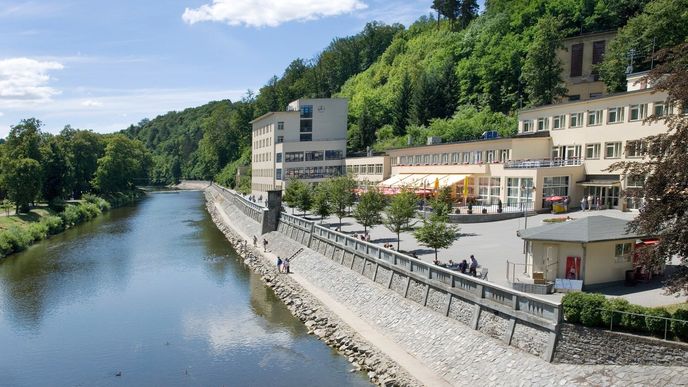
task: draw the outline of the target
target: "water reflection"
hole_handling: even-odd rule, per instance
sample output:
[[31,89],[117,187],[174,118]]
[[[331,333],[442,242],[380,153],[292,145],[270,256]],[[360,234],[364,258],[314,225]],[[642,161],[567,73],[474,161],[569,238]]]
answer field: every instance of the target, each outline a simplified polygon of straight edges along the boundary
[[[348,373],[349,363],[306,332],[303,326],[262,282],[260,278],[245,267],[205,212],[202,193],[186,192],[172,195],[156,193],[133,208],[114,210],[107,215],[35,246],[27,251],[0,262],[0,385],[25,386],[48,385],[148,386],[207,385],[369,385],[361,375]],[[117,370],[124,371],[121,377],[114,376]]]

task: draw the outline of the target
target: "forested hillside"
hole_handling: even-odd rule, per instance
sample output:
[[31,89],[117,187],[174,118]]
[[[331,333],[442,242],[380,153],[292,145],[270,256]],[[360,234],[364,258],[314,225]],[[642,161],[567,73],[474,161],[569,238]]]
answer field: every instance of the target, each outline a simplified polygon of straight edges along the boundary
[[565,37],[597,31],[619,30],[619,36],[610,46],[599,72],[612,92],[625,89],[624,72],[629,63],[628,54],[632,48],[636,53],[633,63],[637,71],[649,68],[651,50],[674,45],[688,38],[688,0],[487,0],[482,14],[478,15],[474,0],[452,1],[435,0],[432,5],[438,14],[422,16],[407,29],[402,26],[371,22],[357,35],[336,39],[315,58],[294,60],[280,77],[271,77],[255,96],[250,93],[240,102],[220,101],[179,112],[173,112],[128,128],[125,133],[142,141],[154,152],[151,176],[154,181],[167,182],[183,178],[213,178],[231,186],[237,165],[250,165],[250,120],[269,111],[283,110],[290,101],[303,97],[344,97],[350,100],[348,146],[351,151],[362,151],[369,145],[378,150],[423,143],[427,136],[440,136],[446,141],[475,139],[486,130],[496,130],[506,137],[516,132],[516,113],[519,108],[551,102],[564,94],[559,76],[561,65],[554,54]]

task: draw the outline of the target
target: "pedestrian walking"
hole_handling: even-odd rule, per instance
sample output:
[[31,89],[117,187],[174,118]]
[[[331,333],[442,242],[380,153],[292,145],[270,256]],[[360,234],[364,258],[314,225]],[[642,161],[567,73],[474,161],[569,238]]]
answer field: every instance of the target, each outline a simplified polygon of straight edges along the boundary
[[283,268],[283,264],[284,264],[281,258],[281,257],[278,256],[277,259],[277,264],[278,272],[282,272]]
[[474,255],[471,255],[470,257],[471,263],[470,261],[469,271],[469,275],[476,276],[477,276],[477,272],[478,262]]
[[267,247],[268,243],[267,239],[264,238],[262,244],[263,242],[264,252],[267,252]]
[[587,200],[588,207],[587,208],[588,210],[592,210],[594,203],[594,197],[592,195],[588,195]]
[[290,274],[290,260],[289,258],[285,258],[283,265],[284,272],[287,274]]
[[253,243],[254,247],[257,247],[257,243],[258,239],[256,235],[254,235],[253,238]]
[[585,211],[587,207],[587,198],[585,197],[584,196],[581,200],[581,211]]

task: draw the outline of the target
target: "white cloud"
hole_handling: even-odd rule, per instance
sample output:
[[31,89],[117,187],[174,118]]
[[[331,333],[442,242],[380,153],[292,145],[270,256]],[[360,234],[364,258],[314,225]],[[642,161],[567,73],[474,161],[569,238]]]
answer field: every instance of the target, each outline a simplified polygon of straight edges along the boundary
[[81,105],[85,107],[99,107],[103,106],[103,103],[95,100],[86,100],[81,102]]
[[60,91],[46,85],[51,79],[48,72],[52,70],[60,70],[64,68],[63,64],[53,61],[40,61],[28,58],[12,58],[8,59],[0,60],[0,106],[14,106],[49,101],[51,97],[60,93]]
[[192,9],[186,8],[182,16],[183,20],[187,23],[192,24],[205,21],[223,22],[233,26],[244,25],[251,27],[275,27],[285,22],[310,20],[347,13],[367,8],[366,4],[358,0],[213,0],[212,4],[205,4],[198,8]]
[[5,114],[3,112],[0,112],[0,117],[1,117]]

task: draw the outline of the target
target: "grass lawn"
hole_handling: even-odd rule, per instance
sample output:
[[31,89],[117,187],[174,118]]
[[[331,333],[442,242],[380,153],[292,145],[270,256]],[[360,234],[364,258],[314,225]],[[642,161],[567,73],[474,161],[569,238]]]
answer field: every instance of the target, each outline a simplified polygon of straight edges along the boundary
[[52,215],[56,214],[51,210],[50,211],[47,207],[43,208],[33,208],[29,213],[24,214],[16,215],[5,216],[5,213],[0,214],[0,231],[4,231],[13,226],[16,226],[20,228],[26,227],[28,224],[40,221],[43,216]]

